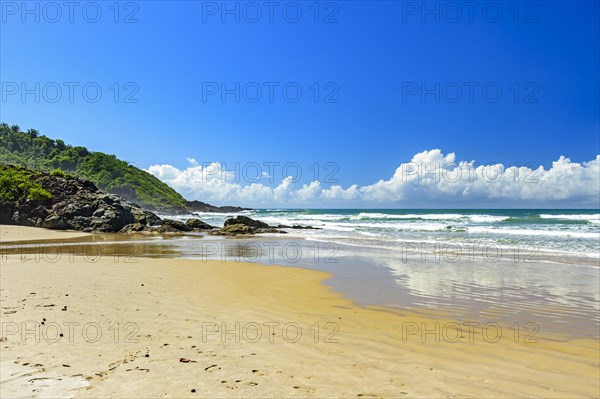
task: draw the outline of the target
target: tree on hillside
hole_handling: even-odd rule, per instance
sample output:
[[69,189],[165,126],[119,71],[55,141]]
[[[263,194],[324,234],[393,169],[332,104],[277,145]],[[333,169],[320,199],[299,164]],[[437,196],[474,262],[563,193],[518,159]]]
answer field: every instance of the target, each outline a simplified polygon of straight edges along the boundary
[[66,145],[63,140],[57,139],[56,142],[56,146],[59,151],[64,151],[66,149]]
[[40,132],[35,129],[29,129],[28,128],[27,133],[32,141],[33,141],[33,139],[38,137]]
[[35,129],[27,129],[23,132],[18,125],[10,126],[6,123],[0,123],[0,164],[21,165],[28,168],[48,172],[54,169],[60,169],[73,175],[91,180],[101,189],[118,193],[126,193],[132,200],[156,209],[183,209],[185,205],[185,199],[173,189],[149,173],[132,166],[112,155],[91,151],[82,146],[72,146],[59,139],[55,140],[45,136]]
[[37,153],[37,149],[34,144],[34,139],[38,137],[39,136],[39,132],[35,129],[28,129],[26,133],[27,133],[30,139],[30,145],[33,152],[33,160],[32,158],[34,170],[36,167],[37,169],[37,160],[38,158]]

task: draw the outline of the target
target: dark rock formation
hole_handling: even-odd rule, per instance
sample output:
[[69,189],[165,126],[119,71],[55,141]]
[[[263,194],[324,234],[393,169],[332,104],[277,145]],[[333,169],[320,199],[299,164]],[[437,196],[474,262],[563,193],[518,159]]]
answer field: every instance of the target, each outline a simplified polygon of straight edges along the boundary
[[147,231],[148,227],[145,225],[136,222],[136,223],[126,225],[118,232],[122,233],[131,233]]
[[225,221],[224,226],[226,227],[230,225],[234,225],[239,224],[251,227],[258,228],[269,228],[270,226],[266,223],[256,220],[250,218],[246,216],[238,216],[234,218],[231,218]]
[[209,230],[216,229],[216,227],[208,224],[198,219],[194,218],[191,218],[186,221],[187,225],[191,228],[195,230]]
[[161,219],[154,214],[113,194],[107,194],[98,189],[93,183],[79,178],[66,178],[45,173],[33,172],[31,179],[33,179],[52,195],[51,199],[45,201],[22,199],[13,202],[0,200],[0,224],[13,224],[54,229],[71,229],[89,232],[117,232],[132,224],[136,226],[127,229],[138,231],[140,225],[145,227],[161,224]]
[[42,227],[50,229],[62,230],[66,230],[69,227],[66,221],[62,216],[55,215],[47,217],[44,221],[43,220]]
[[257,229],[243,224],[228,224],[224,228],[214,231],[212,231],[208,234],[215,235],[231,236],[242,235],[252,235],[257,233]]
[[165,214],[172,215],[181,215],[199,212],[226,213],[235,213],[240,212],[246,210],[250,210],[250,208],[245,208],[233,206],[216,206],[199,201],[195,200],[191,201],[187,201],[182,205],[180,205],[162,209],[161,212]]
[[[43,201],[23,198],[17,201],[0,200],[0,224],[13,224],[63,230],[70,229],[88,232],[120,232],[127,233],[140,232],[177,233],[209,231],[212,235],[250,235],[258,233],[287,233],[281,228],[292,229],[313,229],[309,226],[270,226],[266,223],[242,215],[226,220],[224,228],[219,229],[195,218],[188,219],[185,223],[171,219],[163,220],[153,213],[114,194],[108,194],[98,189],[92,182],[76,177],[65,177],[38,172],[32,172],[31,177],[52,195],[51,199]],[[188,210],[207,212],[237,212],[247,209],[236,207],[217,207],[198,201],[187,201]]]
[[[234,218],[231,218],[225,221],[223,229],[220,229],[210,232],[211,235],[223,235],[227,236],[236,235],[245,235],[261,233],[273,233],[286,234],[287,232],[280,229],[284,228],[293,229],[318,229],[311,226],[302,226],[298,225],[290,226],[283,225],[271,226],[266,223],[252,219],[246,216],[241,215]],[[240,227],[245,226],[246,228]]]
[[280,230],[274,227],[268,227],[270,228],[265,228],[259,229],[259,233],[274,233],[283,234],[287,234],[287,232],[283,230]]
[[212,212],[233,213],[240,212],[246,210],[251,210],[248,208],[244,208],[232,206],[221,206],[221,207],[208,204],[204,203],[200,201],[195,200],[186,202],[187,212]]
[[7,201],[0,199],[0,224],[13,224],[8,222],[12,220],[12,217],[14,213],[15,204],[16,203]]
[[45,219],[50,216],[51,212],[44,207],[45,201],[25,199],[14,204],[12,215],[8,215],[9,219],[5,224],[13,224],[37,227],[41,227]]
[[162,226],[166,226],[171,228],[177,231],[187,232],[192,231],[192,227],[191,227],[184,223],[183,222],[171,219],[164,219],[162,222]]
[[90,227],[93,231],[108,232],[116,232],[120,230],[128,224],[136,223],[136,220],[129,207],[115,201],[111,198],[110,204],[104,201],[107,198],[103,198],[98,203],[97,209],[93,212],[90,223]]
[[296,229],[318,229],[320,230],[321,228],[310,226],[295,225],[291,226],[283,225],[279,225],[275,227],[277,228]]
[[162,225],[162,219],[153,213],[140,207],[135,207],[131,209],[131,210],[137,222],[149,227],[154,227]]

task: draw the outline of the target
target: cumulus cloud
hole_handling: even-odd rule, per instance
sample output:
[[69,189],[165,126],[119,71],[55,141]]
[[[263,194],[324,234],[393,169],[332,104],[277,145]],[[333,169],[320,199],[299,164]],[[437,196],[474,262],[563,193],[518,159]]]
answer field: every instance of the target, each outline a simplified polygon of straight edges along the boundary
[[[283,207],[300,206],[313,207],[336,206],[342,207],[365,206],[377,207],[386,206],[412,207],[427,206],[502,206],[511,207],[523,204],[534,206],[599,206],[600,196],[600,155],[588,162],[576,163],[562,155],[547,171],[543,166],[531,165],[511,165],[493,164],[481,165],[474,161],[457,161],[455,153],[443,154],[439,148],[415,154],[410,161],[401,163],[391,177],[362,187],[352,185],[346,188],[339,185],[324,186],[319,180],[301,184],[289,176],[274,185],[262,184],[260,180],[248,182],[241,181],[239,173],[226,170],[220,163],[200,164],[194,159],[188,159],[189,166],[182,170],[170,165],[153,165],[146,170],[189,198],[220,204],[233,204]],[[263,173],[262,177],[272,177]]]

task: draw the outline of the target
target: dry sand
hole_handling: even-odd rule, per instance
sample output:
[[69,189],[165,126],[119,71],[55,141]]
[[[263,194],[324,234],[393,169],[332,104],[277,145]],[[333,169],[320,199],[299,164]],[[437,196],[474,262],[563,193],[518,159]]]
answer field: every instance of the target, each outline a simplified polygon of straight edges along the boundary
[[[321,283],[328,275],[320,272],[284,267],[251,264],[138,258],[125,263],[125,259],[105,256],[95,263],[78,256],[36,262],[34,256],[4,255],[0,269],[2,339],[0,356],[2,397],[402,397],[411,398],[470,397],[485,398],[541,397],[546,398],[599,397],[599,343],[594,340],[555,341],[536,335],[538,342],[526,342],[524,330],[515,343],[514,330],[502,329],[502,339],[492,343],[497,331],[489,328],[487,340],[479,327],[470,334],[462,319],[460,332],[450,326],[451,317],[433,319],[422,316],[356,306]],[[439,332],[421,336],[423,326],[433,331],[438,322]],[[60,240],[61,232],[45,232]],[[226,333],[214,332],[215,327],[228,329]],[[3,237],[10,237],[2,225]],[[408,335],[416,327],[421,331]]]
[[37,242],[50,241],[48,242],[90,236],[92,234],[76,231],[60,231],[40,228],[8,225],[0,225],[0,243],[6,244],[14,242]]

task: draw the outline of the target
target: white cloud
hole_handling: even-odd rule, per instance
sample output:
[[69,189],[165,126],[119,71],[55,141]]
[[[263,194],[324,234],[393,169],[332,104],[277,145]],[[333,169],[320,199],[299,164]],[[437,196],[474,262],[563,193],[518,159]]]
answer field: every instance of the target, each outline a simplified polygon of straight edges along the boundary
[[147,168],[149,172],[174,188],[188,198],[219,204],[234,204],[250,206],[272,206],[339,207],[368,206],[374,207],[391,206],[405,207],[450,206],[498,206],[513,207],[523,204],[531,206],[598,206],[600,194],[600,155],[588,162],[576,163],[562,156],[547,170],[537,165],[514,166],[496,165],[480,165],[474,161],[457,161],[454,153],[444,154],[438,148],[416,154],[410,161],[401,164],[390,178],[365,186],[352,185],[346,188],[339,185],[324,186],[318,180],[303,184],[293,181],[293,177],[286,177],[275,187],[256,182],[243,183],[235,172],[225,170],[220,163],[199,165],[195,159],[188,157],[189,168],[181,170],[170,165],[154,165]]

